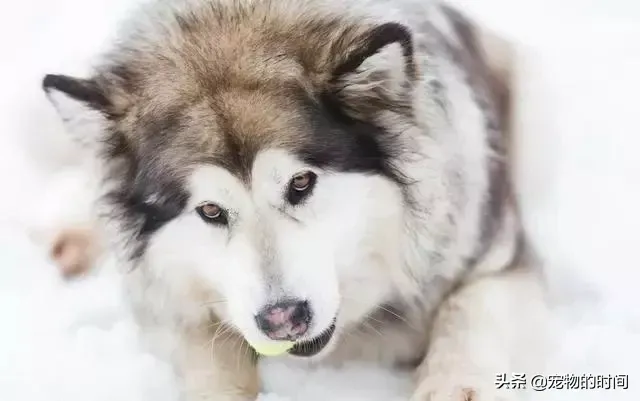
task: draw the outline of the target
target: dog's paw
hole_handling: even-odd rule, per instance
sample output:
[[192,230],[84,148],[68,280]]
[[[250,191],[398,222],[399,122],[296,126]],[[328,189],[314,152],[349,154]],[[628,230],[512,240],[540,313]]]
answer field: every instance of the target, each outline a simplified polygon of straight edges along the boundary
[[487,383],[481,383],[477,380],[464,380],[460,378],[446,379],[448,378],[429,378],[421,382],[416,389],[411,397],[410,401],[511,401],[512,399],[496,389],[491,382]]
[[50,253],[51,258],[58,268],[60,272],[65,278],[69,278],[81,275],[89,271],[95,262],[98,250],[98,241],[94,232],[90,228],[80,227],[67,227],[60,230],[55,237],[51,246]]

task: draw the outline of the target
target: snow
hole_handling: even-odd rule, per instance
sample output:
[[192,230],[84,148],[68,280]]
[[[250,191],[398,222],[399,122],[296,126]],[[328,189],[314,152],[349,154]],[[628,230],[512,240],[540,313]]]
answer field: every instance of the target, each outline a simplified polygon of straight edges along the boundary
[[[640,307],[636,288],[640,267],[634,254],[640,244],[636,230],[640,227],[640,159],[636,155],[640,139],[636,113],[640,83],[640,3],[629,0],[551,1],[455,0],[517,44],[518,54],[518,182],[525,224],[532,241],[543,260],[553,302],[556,346],[545,374],[629,374],[629,390],[589,391],[550,390],[534,394],[536,400],[640,400]],[[121,299],[118,277],[105,268],[99,275],[73,284],[62,282],[26,230],[26,222],[46,225],[73,214],[64,199],[82,186],[74,170],[61,171],[59,166],[70,166],[78,160],[39,89],[43,72],[84,73],[89,59],[109,38],[113,24],[136,0],[57,0],[34,0],[2,4],[7,11],[0,15],[3,87],[0,98],[0,117],[3,127],[0,160],[4,196],[0,197],[0,309],[0,401],[175,401],[179,398],[168,366],[136,347],[137,329]],[[388,401],[405,399],[410,389],[409,377],[364,366],[348,366],[341,370],[302,371],[274,361],[263,366],[266,388],[261,401],[346,400]],[[47,189],[52,178],[66,182],[56,194]]]

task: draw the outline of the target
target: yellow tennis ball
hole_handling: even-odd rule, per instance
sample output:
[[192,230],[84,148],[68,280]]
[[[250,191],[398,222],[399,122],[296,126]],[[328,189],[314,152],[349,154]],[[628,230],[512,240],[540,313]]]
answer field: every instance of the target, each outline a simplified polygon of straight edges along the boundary
[[282,341],[278,342],[274,342],[258,344],[250,344],[255,350],[258,353],[264,356],[276,356],[281,355],[293,347],[296,343],[289,341]]

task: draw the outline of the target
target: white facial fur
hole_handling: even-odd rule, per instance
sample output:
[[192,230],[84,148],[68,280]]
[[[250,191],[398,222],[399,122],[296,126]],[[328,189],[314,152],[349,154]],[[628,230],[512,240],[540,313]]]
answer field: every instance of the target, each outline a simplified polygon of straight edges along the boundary
[[[399,243],[402,230],[402,198],[399,188],[383,177],[358,173],[344,173],[332,172],[306,166],[284,150],[266,150],[256,157],[249,189],[226,169],[209,165],[198,166],[189,178],[190,199],[185,212],[154,235],[144,258],[159,274],[171,276],[172,286],[195,279],[226,301],[211,303],[220,317],[232,323],[251,342],[269,341],[258,329],[254,319],[255,314],[266,305],[287,297],[309,301],[313,315],[311,327],[305,338],[315,337],[327,329],[336,315],[338,330],[360,319],[388,296],[392,288],[390,267],[399,264]],[[301,204],[295,207],[287,204],[285,194],[289,181],[295,174],[311,170],[318,175],[312,194]],[[203,202],[214,202],[229,211],[229,227],[213,225],[202,220],[194,209]]]

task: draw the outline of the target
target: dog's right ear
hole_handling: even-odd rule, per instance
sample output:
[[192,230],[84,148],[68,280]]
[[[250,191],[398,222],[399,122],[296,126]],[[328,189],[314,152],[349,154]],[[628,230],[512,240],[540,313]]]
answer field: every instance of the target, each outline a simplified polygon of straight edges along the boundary
[[417,80],[417,66],[414,59],[413,38],[409,28],[397,22],[389,22],[378,25],[371,25],[355,36],[342,35],[333,47],[334,55],[334,67],[331,73],[331,89],[338,100],[343,111],[355,118],[369,119],[387,109],[400,113],[412,113],[412,92]]
[[108,97],[106,90],[99,85],[95,80],[76,78],[64,75],[55,75],[51,74],[45,76],[42,82],[42,86],[47,96],[57,111],[72,139],[84,147],[94,147],[100,138],[110,117],[114,112],[114,105]]

